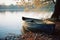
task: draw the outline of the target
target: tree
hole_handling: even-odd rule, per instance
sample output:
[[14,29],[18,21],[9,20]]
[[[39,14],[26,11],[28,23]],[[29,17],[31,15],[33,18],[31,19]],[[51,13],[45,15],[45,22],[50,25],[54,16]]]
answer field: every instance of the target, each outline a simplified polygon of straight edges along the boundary
[[60,0],[56,0],[54,12],[52,16],[52,18],[54,18],[57,22],[59,20],[60,12]]
[[52,0],[55,5],[56,0]]

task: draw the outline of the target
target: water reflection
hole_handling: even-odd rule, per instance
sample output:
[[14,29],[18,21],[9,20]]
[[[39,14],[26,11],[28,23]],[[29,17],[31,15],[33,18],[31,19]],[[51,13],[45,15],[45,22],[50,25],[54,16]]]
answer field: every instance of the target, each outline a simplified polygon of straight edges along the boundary
[[[20,30],[21,32],[21,25],[22,27],[21,22],[21,15],[18,15],[18,14],[14,12],[13,14],[10,12],[4,12],[4,14],[0,13],[0,37],[4,37],[5,36],[9,33],[12,33],[21,34]],[[19,18],[19,16],[20,16],[20,17]]]

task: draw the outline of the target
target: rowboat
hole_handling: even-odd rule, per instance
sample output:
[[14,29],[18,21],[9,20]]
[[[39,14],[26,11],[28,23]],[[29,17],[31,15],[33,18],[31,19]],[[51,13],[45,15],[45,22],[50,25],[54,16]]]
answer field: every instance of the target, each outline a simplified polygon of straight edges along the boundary
[[32,18],[22,17],[23,22],[24,21],[23,25],[24,24],[23,26],[25,30],[27,30],[35,32],[43,32],[48,34],[52,34],[55,30],[55,23],[51,21],[47,20],[36,19]]

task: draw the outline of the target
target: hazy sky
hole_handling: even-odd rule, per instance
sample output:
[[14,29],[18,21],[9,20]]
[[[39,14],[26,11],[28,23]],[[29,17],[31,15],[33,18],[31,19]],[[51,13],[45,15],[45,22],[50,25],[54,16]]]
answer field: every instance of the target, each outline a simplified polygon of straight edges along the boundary
[[0,5],[3,4],[7,5],[14,4],[15,5],[17,3],[15,2],[19,0],[0,0]]
[[[21,0],[0,0],[0,6],[1,4],[8,5],[12,4],[16,5],[16,2],[19,1],[21,2]],[[25,0],[26,2],[28,1],[26,0]]]

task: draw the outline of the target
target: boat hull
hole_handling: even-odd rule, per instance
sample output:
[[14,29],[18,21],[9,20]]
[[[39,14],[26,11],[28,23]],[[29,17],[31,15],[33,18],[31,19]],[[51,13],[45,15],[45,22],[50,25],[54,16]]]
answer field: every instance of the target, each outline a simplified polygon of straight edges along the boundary
[[[27,20],[29,19],[27,19],[25,20],[24,21],[24,25],[22,26],[26,29],[24,30],[29,30],[35,32],[43,32],[48,34],[52,34],[55,30],[55,24],[44,24],[42,21],[41,23],[38,21],[33,22],[29,21],[25,21]],[[30,19],[31,21],[31,18]],[[37,22],[37,23],[36,24],[36,22]],[[39,22],[39,23],[38,24],[38,22]]]

